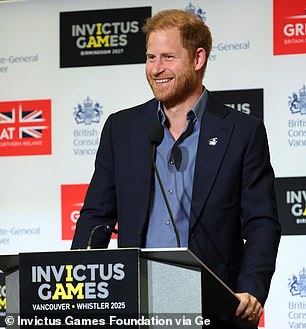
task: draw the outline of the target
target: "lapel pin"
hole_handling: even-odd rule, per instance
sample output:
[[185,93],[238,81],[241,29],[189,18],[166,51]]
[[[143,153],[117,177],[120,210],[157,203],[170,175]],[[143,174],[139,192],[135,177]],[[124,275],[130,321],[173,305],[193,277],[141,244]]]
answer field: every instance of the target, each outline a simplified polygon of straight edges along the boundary
[[214,138],[210,138],[208,141],[208,145],[213,146],[215,146],[218,142],[218,138],[216,137],[212,137]]

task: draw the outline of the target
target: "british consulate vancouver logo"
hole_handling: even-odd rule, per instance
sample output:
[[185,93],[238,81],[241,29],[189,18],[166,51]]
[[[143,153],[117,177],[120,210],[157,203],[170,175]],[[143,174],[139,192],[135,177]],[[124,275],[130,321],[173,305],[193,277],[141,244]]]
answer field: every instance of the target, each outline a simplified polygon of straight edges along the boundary
[[102,115],[103,114],[102,107],[99,102],[95,102],[89,97],[87,97],[83,102],[82,104],[79,103],[74,109],[73,115],[74,115],[75,122],[78,124],[82,124],[89,125],[93,123],[100,123]]
[[200,6],[194,5],[190,2],[186,7],[185,10],[191,13],[200,19],[201,21],[206,22],[206,18],[205,16],[206,12],[202,11],[204,10],[199,7]]
[[292,92],[292,96],[289,96],[288,103],[289,110],[291,114],[291,118],[288,121],[288,137],[289,135],[288,142],[290,147],[306,147],[305,129],[306,125],[306,84],[297,91]]
[[[74,107],[73,116],[76,123],[78,127],[73,130],[73,153],[78,156],[91,155],[95,155],[97,151],[98,146],[101,127],[100,123],[102,122],[103,112],[102,110],[103,108],[100,102],[96,101],[87,96],[84,101],[79,103]],[[95,124],[94,126],[91,124]]]
[[292,275],[292,278],[289,279],[289,283],[288,284],[289,290],[292,296],[297,296],[306,297],[306,270],[304,267],[298,274],[298,276],[295,274]]
[[293,91],[292,96],[289,96],[289,98],[288,105],[292,114],[296,114],[299,113],[302,115],[306,115],[306,86],[304,85],[299,91],[298,93],[294,92]]

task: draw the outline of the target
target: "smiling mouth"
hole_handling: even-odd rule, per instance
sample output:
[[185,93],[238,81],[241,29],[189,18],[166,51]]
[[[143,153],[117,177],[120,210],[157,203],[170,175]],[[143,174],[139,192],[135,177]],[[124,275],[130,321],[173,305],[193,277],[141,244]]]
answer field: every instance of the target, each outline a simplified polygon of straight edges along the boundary
[[172,79],[173,78],[167,78],[163,79],[157,79],[153,80],[155,81],[155,83],[159,84],[166,83],[170,82]]

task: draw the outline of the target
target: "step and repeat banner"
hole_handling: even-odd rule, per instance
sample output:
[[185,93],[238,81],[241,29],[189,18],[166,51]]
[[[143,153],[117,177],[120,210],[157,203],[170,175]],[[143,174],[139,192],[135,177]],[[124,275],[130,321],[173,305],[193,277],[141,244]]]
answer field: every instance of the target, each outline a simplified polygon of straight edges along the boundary
[[[160,10],[171,8],[191,10],[210,27],[213,35],[213,47],[203,84],[224,103],[243,112],[263,119],[267,128],[272,160],[277,179],[276,184],[280,218],[283,230],[276,271],[260,326],[267,329],[305,328],[306,319],[306,259],[303,252],[306,246],[306,6],[305,0],[197,0],[193,1],[99,0],[0,1],[0,153],[1,168],[0,185],[0,254],[10,254],[22,252],[68,250],[83,201],[93,170],[102,127],[109,114],[148,100],[153,96],[145,78],[145,37],[141,30],[144,20]],[[112,246],[116,246],[116,236],[112,236]]]

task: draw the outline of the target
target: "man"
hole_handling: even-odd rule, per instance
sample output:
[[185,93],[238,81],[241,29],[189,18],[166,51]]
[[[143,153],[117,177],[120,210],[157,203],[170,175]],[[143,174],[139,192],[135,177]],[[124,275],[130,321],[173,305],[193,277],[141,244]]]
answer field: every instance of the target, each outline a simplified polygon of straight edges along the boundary
[[[159,13],[148,20],[144,28],[147,35],[147,47],[146,76],[155,98],[142,105],[110,115],[104,127],[96,160],[94,173],[77,226],[72,248],[86,248],[90,233],[99,224],[113,228],[118,219],[118,247],[177,247],[177,240],[151,162],[152,149],[149,132],[153,123],[160,122],[163,126],[164,136],[156,151],[156,160],[178,231],[180,245],[189,248],[223,280],[236,294],[240,301],[235,317],[242,320],[239,326],[243,328],[255,328],[263,311],[263,306],[268,294],[270,283],[274,270],[280,235],[274,187],[274,174],[271,166],[265,128],[261,121],[220,104],[201,84],[212,44],[210,31],[204,23],[189,13],[178,10],[168,10]],[[105,247],[105,238],[109,239],[109,234],[103,230],[97,230],[92,238],[92,246]]]

